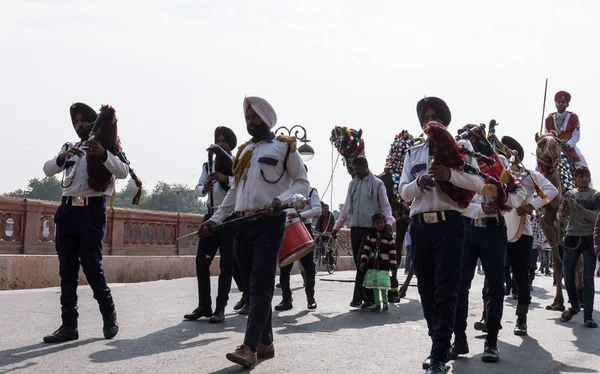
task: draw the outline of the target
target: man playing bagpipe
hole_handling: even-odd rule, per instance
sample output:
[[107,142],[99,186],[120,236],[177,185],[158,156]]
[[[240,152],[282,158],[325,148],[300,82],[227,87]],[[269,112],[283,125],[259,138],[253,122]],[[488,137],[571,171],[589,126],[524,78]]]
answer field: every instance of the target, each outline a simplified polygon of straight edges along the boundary
[[412,202],[410,212],[411,220],[410,233],[413,249],[413,266],[418,280],[417,285],[432,344],[430,355],[423,364],[429,374],[445,372],[454,327],[461,267],[460,261],[463,244],[463,224],[461,215],[467,207],[475,192],[481,191],[484,185],[483,179],[477,175],[466,173],[463,169],[478,171],[479,167],[475,159],[460,154],[459,144],[472,151],[472,146],[466,139],[456,142],[454,138],[446,129],[451,119],[450,110],[444,101],[435,97],[427,97],[417,103],[417,112],[420,123],[429,140],[424,144],[410,149],[406,155],[399,190],[402,199]]
[[479,160],[479,169],[494,179],[486,182],[484,189],[476,194],[463,215],[464,229],[464,241],[461,264],[461,276],[455,322],[455,340],[450,350],[449,359],[455,359],[460,355],[469,353],[466,332],[469,307],[469,292],[479,258],[486,276],[484,293],[485,327],[487,334],[481,359],[485,362],[496,362],[499,358],[497,343],[498,332],[502,328],[501,323],[504,299],[504,260],[507,241],[507,230],[503,212],[519,207],[526,197],[526,189],[515,184],[515,177],[504,167],[508,167],[508,160],[494,151],[492,146],[487,140],[481,127],[474,125],[468,125],[459,130],[459,135],[469,139],[475,150],[482,156]]
[[[235,232],[232,225],[219,230],[213,235],[201,238],[198,243],[198,248],[196,258],[196,268],[199,300],[198,307],[191,313],[183,316],[188,320],[195,320],[201,317],[207,317],[211,323],[219,323],[225,320],[225,311],[231,287],[232,276],[235,280],[239,289],[243,292],[243,286],[233,256],[233,252]],[[195,190],[197,198],[209,195],[207,202],[208,214],[203,216],[204,221],[208,220],[222,203],[225,196],[230,187],[230,175],[232,175],[232,160],[231,151],[236,147],[237,139],[233,131],[225,126],[220,126],[215,129],[214,136],[214,144],[209,147],[209,161],[203,164],[202,173]],[[210,266],[216,254],[219,249],[220,260],[219,264],[220,270],[218,285],[218,291],[214,313],[212,309],[210,278]],[[239,310],[247,304],[247,294],[244,294],[233,310]]]
[[[124,179],[131,173],[128,162],[121,150],[116,131],[116,119],[114,109],[107,106],[102,107],[100,116],[89,106],[83,103],[75,103],[70,108],[72,125],[80,139],[76,144],[66,143],[57,156],[46,162],[43,169],[46,176],[52,176],[64,171],[62,201],[57,209],[54,219],[56,226],[56,248],[59,260],[59,269],[61,293],[60,297],[62,325],[53,333],[45,337],[43,342],[56,343],[79,339],[78,324],[77,290],[80,266],[82,267],[99,307],[103,320],[103,334],[106,339],[112,339],[118,332],[117,317],[111,291],[107,284],[102,266],[102,240],[104,236],[106,224],[106,200],[113,194],[115,187],[115,178]],[[136,183],[141,190],[141,184],[135,176]]]

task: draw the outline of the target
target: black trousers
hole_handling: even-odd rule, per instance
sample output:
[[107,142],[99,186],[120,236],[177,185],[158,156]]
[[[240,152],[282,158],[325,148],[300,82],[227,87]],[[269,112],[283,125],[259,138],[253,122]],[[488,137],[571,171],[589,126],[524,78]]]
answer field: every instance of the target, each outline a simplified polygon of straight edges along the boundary
[[268,346],[273,342],[272,321],[272,301],[275,285],[276,269],[278,265],[278,257],[285,233],[285,215],[279,216],[268,216],[236,224],[234,254],[239,267],[241,279],[244,283],[244,288],[249,290],[249,311],[244,341],[255,353],[259,342]]
[[451,345],[451,338],[454,331],[456,311],[460,281],[461,259],[464,232],[462,218],[459,213],[447,216],[448,220],[434,224],[420,223],[413,221],[410,231],[413,253],[413,267],[418,280],[417,284],[424,315],[432,342],[430,355],[432,359],[444,362],[448,361],[448,352]]
[[[300,259],[298,262],[302,275],[306,282],[305,291],[308,300],[314,299],[315,287],[316,267],[314,261],[314,252],[311,252]],[[279,276],[283,299],[291,299],[292,295],[290,284],[290,279],[293,263],[281,268],[280,269],[280,276]],[[311,237],[313,233],[311,225],[304,223]]]
[[[231,287],[233,277],[242,293],[244,289],[239,277],[239,272],[234,260],[233,252],[235,233],[234,226],[229,226],[218,230],[215,234],[210,236],[201,238],[198,243],[198,248],[196,258],[196,273],[197,277],[199,301],[198,307],[212,307],[211,296],[210,271],[210,266],[218,250],[220,255],[220,273],[218,281],[218,288],[216,302],[216,309],[225,308],[227,304]],[[212,215],[207,213],[202,220],[207,221]]]
[[518,305],[529,305],[531,301],[530,290],[530,280],[529,271],[530,265],[531,249],[533,242],[533,237],[529,235],[522,235],[516,242],[507,244],[507,255],[508,261],[512,270],[513,280],[512,284],[513,290],[516,288],[518,296]]
[[364,279],[366,272],[359,270],[360,260],[366,237],[371,228],[355,227],[351,227],[351,243],[354,260],[357,271],[356,274],[352,301],[358,303],[363,301],[374,302],[374,294],[372,290],[367,290],[363,285]]
[[[408,226],[408,222],[403,219],[396,219],[396,228],[395,245],[397,260],[397,264],[396,268],[392,269],[391,276],[391,291],[397,291],[399,284],[397,277],[397,273],[401,263],[402,249],[406,233]],[[405,259],[408,263],[408,253]]]
[[469,219],[465,219],[464,242],[461,265],[461,275],[455,323],[455,335],[464,335],[466,331],[469,305],[469,292],[479,258],[485,274],[485,279],[483,291],[484,311],[486,318],[486,328],[494,330],[500,330],[503,311],[504,295],[504,262],[507,240],[506,225],[486,227],[476,227],[471,224]]
[[59,259],[59,269],[61,293],[60,299],[61,305],[61,316],[63,325],[77,329],[78,323],[77,290],[79,278],[80,265],[99,305],[100,312],[104,316],[110,315],[115,309],[110,289],[107,284],[102,266],[102,240],[104,236],[106,221],[106,210],[103,202],[86,206],[74,206],[62,204],[58,207],[54,219],[56,226],[56,248]]

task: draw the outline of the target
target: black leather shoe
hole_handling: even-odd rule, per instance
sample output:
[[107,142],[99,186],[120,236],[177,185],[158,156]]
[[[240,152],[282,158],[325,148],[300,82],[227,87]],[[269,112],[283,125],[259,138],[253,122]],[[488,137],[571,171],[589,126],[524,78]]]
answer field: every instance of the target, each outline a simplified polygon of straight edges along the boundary
[[314,298],[310,298],[307,303],[307,308],[311,310],[313,310],[317,308],[317,304],[315,299]]
[[427,368],[426,373],[427,374],[445,374],[448,369],[444,362],[436,360],[431,360],[431,365]]
[[526,336],[527,334],[527,315],[519,315],[521,316],[517,316],[517,320],[514,331],[514,334],[518,336]]
[[365,301],[361,304],[360,308],[363,309],[367,309],[372,308],[375,304],[372,302],[368,301]]
[[423,370],[427,370],[431,364],[431,358],[430,356],[426,358],[423,362],[422,366]]
[[481,332],[487,333],[488,331],[485,325],[486,324],[486,320],[483,318],[479,321],[474,323],[474,329],[478,331],[483,331]]
[[243,315],[248,315],[249,311],[249,305],[247,302],[238,312],[238,314]]
[[398,292],[396,291],[388,291],[388,302],[391,303],[398,303],[400,302],[400,298]]
[[117,321],[117,316],[116,311],[113,311],[110,315],[106,316],[103,316],[103,321],[104,323],[103,328],[103,332],[104,336],[106,339],[110,339],[114,338],[117,334],[119,329]]
[[71,327],[65,326],[60,326],[59,329],[43,338],[43,341],[47,343],[60,343],[68,341],[77,340],[79,337],[78,330]]
[[449,351],[448,356],[449,360],[454,360],[460,355],[469,353],[469,349],[467,341],[466,336],[462,337],[455,337],[454,343],[452,345]]
[[490,343],[486,342],[484,345],[484,351],[482,356],[481,359],[483,362],[497,362],[499,359],[499,352],[496,343]]
[[201,317],[205,317],[209,318],[213,315],[211,307],[197,307],[192,313],[184,315],[184,319],[189,320],[196,320],[200,318]]
[[275,306],[275,310],[279,311],[283,311],[290,310],[293,308],[292,302],[290,299],[286,299],[284,298],[281,302],[281,303]]
[[241,309],[246,305],[246,301],[242,298],[234,305],[233,310],[236,311],[237,311]]
[[225,319],[224,308],[216,308],[216,309],[212,316],[210,317],[209,322],[210,323],[220,323],[224,322]]

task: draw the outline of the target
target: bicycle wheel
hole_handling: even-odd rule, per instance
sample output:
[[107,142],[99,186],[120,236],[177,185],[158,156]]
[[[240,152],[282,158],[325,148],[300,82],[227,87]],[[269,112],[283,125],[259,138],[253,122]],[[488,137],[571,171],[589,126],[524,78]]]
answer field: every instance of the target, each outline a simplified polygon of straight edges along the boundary
[[322,262],[322,244],[320,244],[316,246],[314,251],[317,252],[313,254],[316,256],[315,262],[316,260],[315,267],[315,273],[318,273],[319,269],[320,270]]
[[329,274],[333,274],[337,268],[337,260],[338,256],[337,254],[337,250],[333,249],[331,252],[327,262],[327,270]]

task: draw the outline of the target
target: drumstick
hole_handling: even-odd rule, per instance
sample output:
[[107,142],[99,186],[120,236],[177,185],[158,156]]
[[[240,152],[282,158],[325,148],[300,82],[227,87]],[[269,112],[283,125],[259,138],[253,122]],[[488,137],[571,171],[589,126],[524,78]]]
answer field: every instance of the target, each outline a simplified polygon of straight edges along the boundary
[[[241,217],[221,223],[221,224],[214,226],[215,231],[224,227],[243,221],[248,220],[259,217],[266,213],[267,210],[262,210],[247,216]],[[192,232],[183,236],[176,238],[176,241],[192,236],[197,235],[199,231],[199,230]]]

